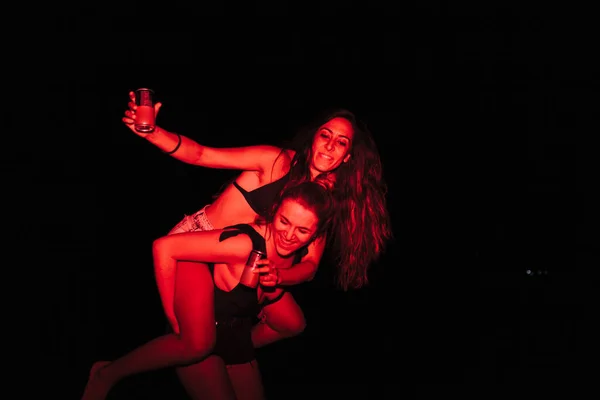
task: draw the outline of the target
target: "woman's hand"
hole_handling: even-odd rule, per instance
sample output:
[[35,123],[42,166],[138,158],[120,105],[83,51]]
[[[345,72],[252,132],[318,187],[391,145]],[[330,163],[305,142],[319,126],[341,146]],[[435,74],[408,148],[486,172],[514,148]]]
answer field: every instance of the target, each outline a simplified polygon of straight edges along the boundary
[[[136,115],[136,111],[137,107],[135,103],[135,94],[132,90],[129,94],[130,100],[128,104],[129,109],[125,111],[125,115],[122,119],[126,126],[130,128],[133,132],[139,136],[144,137],[149,134],[136,131],[134,126]],[[154,106],[155,112],[155,119],[158,114],[159,110],[163,104],[157,101]]]
[[279,284],[279,273],[278,269],[275,264],[268,259],[257,260],[253,273],[259,274],[259,283],[266,287],[273,287]]

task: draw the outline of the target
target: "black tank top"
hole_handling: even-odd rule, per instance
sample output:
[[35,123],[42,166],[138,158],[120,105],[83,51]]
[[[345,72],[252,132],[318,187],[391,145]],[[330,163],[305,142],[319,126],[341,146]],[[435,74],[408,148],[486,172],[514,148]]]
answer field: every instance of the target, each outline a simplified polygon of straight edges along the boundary
[[[222,357],[226,365],[241,364],[255,359],[255,352],[251,337],[251,331],[261,307],[258,301],[257,289],[248,287],[242,284],[238,284],[230,291],[221,290],[214,284],[214,295],[215,317],[217,328],[217,340],[213,353]],[[226,227],[219,238],[219,242],[244,233],[249,236],[253,244],[253,249],[260,250],[266,254],[266,240],[248,224],[239,224]],[[293,264],[297,263],[309,252],[306,245],[295,254]],[[211,271],[214,275],[214,265],[210,265]]]
[[[248,287],[244,285],[239,284],[230,291],[224,291],[218,288],[215,283],[215,317],[217,322],[225,322],[225,320],[233,318],[242,318],[249,315],[254,316],[258,314],[259,308],[257,293],[257,289]],[[245,234],[250,237],[253,245],[253,249],[258,250],[266,254],[266,244],[264,238],[248,224],[240,224],[232,226],[226,227],[219,237],[219,242],[241,234]]]
[[261,217],[265,217],[271,208],[277,196],[283,189],[289,178],[289,172],[279,179],[251,191],[247,191],[240,186],[236,181],[233,181],[233,185],[239,190],[253,210]]

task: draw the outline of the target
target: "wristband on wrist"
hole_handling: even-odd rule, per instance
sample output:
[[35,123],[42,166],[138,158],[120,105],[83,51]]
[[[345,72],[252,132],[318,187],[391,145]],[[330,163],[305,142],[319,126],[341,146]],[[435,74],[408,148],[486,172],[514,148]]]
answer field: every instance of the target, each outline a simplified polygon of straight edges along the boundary
[[181,136],[178,134],[177,133],[178,141],[178,142],[174,149],[168,152],[166,152],[164,153],[170,155],[176,152],[179,148],[182,142]]

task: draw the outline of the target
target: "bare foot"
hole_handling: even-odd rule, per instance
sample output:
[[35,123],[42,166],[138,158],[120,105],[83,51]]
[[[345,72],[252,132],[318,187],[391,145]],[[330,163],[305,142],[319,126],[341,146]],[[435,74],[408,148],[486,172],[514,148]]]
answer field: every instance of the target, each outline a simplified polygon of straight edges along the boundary
[[81,400],[104,400],[108,394],[110,387],[107,383],[103,381],[100,375],[99,371],[104,367],[111,363],[108,361],[98,361],[93,364],[91,368],[88,380]]

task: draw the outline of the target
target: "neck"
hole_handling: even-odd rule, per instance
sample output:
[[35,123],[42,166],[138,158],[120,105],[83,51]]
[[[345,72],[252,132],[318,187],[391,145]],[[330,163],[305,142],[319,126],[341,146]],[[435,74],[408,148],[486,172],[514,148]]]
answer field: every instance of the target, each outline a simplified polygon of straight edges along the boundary
[[318,175],[319,176],[321,173],[321,172],[312,167],[309,168],[310,176],[311,181],[314,181]]

